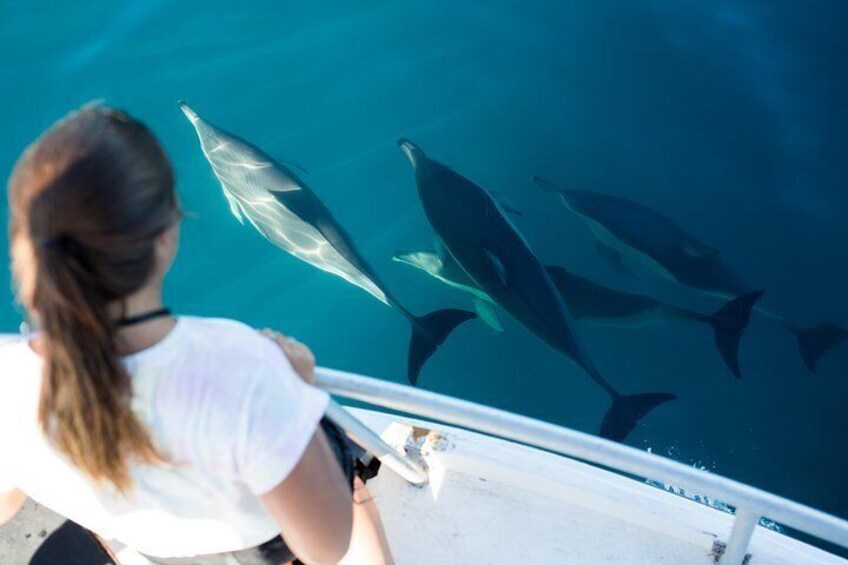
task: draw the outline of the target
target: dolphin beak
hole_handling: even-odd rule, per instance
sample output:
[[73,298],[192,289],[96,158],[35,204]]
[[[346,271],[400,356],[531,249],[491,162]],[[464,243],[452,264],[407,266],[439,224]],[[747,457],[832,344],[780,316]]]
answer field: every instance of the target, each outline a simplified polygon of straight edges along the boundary
[[191,123],[194,124],[200,120],[200,116],[183,101],[182,100],[178,102],[180,108]]
[[413,166],[416,168],[423,153],[413,142],[405,138],[398,139],[398,145],[410,161]]

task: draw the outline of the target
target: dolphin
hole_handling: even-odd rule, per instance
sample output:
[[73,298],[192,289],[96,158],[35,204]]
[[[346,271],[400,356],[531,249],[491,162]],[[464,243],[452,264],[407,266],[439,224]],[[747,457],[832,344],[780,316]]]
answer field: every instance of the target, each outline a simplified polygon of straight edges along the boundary
[[619,441],[623,440],[643,417],[659,405],[675,399],[675,395],[667,393],[653,393],[623,395],[610,385],[597,369],[574,330],[570,313],[547,271],[490,193],[446,166],[430,158],[416,145],[408,139],[399,139],[398,144],[413,165],[420,200],[429,221],[450,255],[477,286],[538,337],[583,369],[611,398],[612,404],[603,419],[600,430],[602,436]]
[[[575,321],[591,325],[614,327],[635,327],[672,321],[687,321],[707,324],[713,329],[716,345],[722,358],[730,371],[737,378],[741,378],[738,360],[739,343],[748,324],[752,307],[764,292],[758,291],[732,299],[711,315],[701,313],[639,294],[623,292],[601,285],[558,266],[548,266],[547,270]],[[448,285],[472,294],[476,304],[494,305],[494,301],[473,283],[450,258],[427,252],[396,253],[392,259],[420,269]],[[496,317],[496,313],[481,314],[478,306],[481,319],[487,322],[487,315]]]
[[[703,243],[657,211],[629,199],[583,190],[564,189],[541,177],[534,176],[533,181],[543,189],[559,197],[564,205],[586,222],[599,240],[617,251],[640,259],[661,275],[679,284],[706,294],[728,298],[749,294],[757,290],[730,267],[718,250]],[[848,337],[848,330],[832,322],[825,322],[805,329],[787,318],[757,305],[755,309],[785,326],[795,336],[802,359],[810,372],[815,373],[818,362],[825,353]]]
[[423,316],[414,316],[393,296],[355,246],[352,240],[319,198],[290,167],[277,161],[252,144],[215,126],[202,118],[184,102],[180,102],[180,108],[196,130],[203,152],[219,181],[232,212],[242,224],[246,219],[262,235],[273,244],[311,265],[340,277],[361,288],[397,311],[409,321],[412,327],[408,358],[408,378],[411,384],[417,384],[419,373],[424,363],[445,340],[452,330],[464,322],[475,317],[474,313],[457,309],[439,310]]

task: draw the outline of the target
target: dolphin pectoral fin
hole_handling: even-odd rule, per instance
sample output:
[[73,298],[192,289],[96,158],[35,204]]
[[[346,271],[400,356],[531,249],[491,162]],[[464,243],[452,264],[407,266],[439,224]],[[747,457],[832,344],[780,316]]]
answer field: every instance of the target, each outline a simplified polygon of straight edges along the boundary
[[241,207],[241,206],[237,200],[232,194],[227,191],[224,191],[224,194],[228,202],[231,212],[243,226],[245,222]]
[[489,193],[495,200],[500,207],[507,213],[513,216],[522,217],[524,216],[523,212],[518,209],[510,203],[510,202],[502,193],[498,191],[490,190]]
[[500,206],[504,211],[513,216],[520,217],[524,216],[523,212],[516,208],[510,204],[502,202],[500,202]]
[[615,441],[623,441],[636,426],[640,420],[655,408],[667,402],[675,400],[678,396],[668,393],[643,393],[632,395],[615,395],[611,406],[605,415],[600,428],[600,436]]
[[738,357],[739,346],[741,338],[748,325],[752,308],[763,295],[765,291],[757,291],[744,294],[728,302],[708,319],[714,331],[716,345],[723,360],[731,372],[737,379],[741,379]]
[[484,252],[486,259],[498,277],[504,287],[507,287],[507,273],[506,268],[503,263],[494,253],[485,248]]
[[795,334],[802,357],[806,367],[812,373],[816,372],[817,365],[821,357],[832,348],[848,338],[848,329],[844,328],[833,322],[825,322],[809,328],[792,328],[793,333]]
[[301,191],[302,187],[287,176],[285,179],[279,179],[274,186],[266,188],[268,191],[276,196],[278,194],[283,194],[293,192]]
[[717,249],[704,245],[690,239],[685,238],[683,239],[678,239],[678,245],[686,254],[693,258],[704,259],[717,257],[721,254]]
[[596,242],[596,249],[600,257],[606,261],[618,275],[634,280],[639,280],[638,275],[626,266],[620,252],[598,239]]
[[482,321],[489,327],[498,332],[503,332],[504,328],[497,314],[494,304],[485,301],[479,298],[474,299],[475,310]]
[[557,195],[561,194],[561,189],[548,180],[538,175],[534,175],[531,180],[542,189],[552,194]]

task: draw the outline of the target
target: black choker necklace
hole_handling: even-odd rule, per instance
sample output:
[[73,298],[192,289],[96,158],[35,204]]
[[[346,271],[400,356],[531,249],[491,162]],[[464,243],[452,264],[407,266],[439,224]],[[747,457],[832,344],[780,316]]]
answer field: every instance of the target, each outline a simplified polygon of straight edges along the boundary
[[133,316],[121,319],[116,322],[117,326],[124,327],[135,325],[157,318],[171,315],[171,310],[167,308],[158,309]]

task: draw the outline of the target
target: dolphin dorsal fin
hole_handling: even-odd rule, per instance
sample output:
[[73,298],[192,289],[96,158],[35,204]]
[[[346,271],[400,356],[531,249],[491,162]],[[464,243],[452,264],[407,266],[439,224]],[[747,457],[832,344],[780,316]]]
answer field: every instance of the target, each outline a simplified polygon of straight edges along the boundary
[[505,266],[501,260],[489,249],[484,249],[484,255],[505,288],[507,285],[507,271]]

